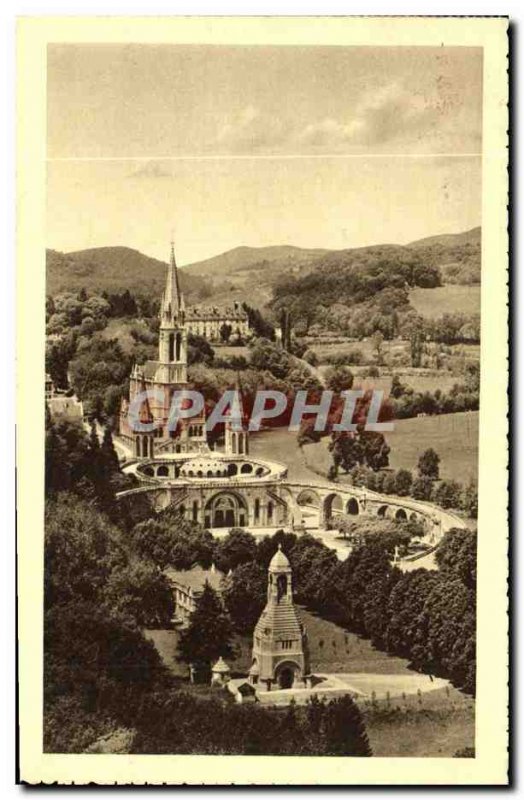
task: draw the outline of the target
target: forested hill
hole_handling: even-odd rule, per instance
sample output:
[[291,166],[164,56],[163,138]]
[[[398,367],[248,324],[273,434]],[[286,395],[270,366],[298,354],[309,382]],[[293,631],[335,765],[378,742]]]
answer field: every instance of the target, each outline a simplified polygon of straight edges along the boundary
[[[480,227],[464,233],[431,237],[405,245],[380,245],[336,251],[325,249],[306,249],[290,246],[279,246],[258,248],[238,247],[207,260],[182,267],[181,271],[183,288],[189,302],[204,301],[211,297],[217,304],[229,300],[244,300],[259,306],[265,305],[271,299],[275,285],[284,277],[301,277],[318,270],[344,264],[350,270],[352,265],[382,259],[395,262],[413,259],[439,269],[443,283],[476,284],[480,279]],[[52,250],[47,250],[47,292],[52,295],[64,291],[77,291],[83,287],[89,290],[115,292],[127,289],[134,294],[144,294],[158,297],[163,287],[166,264],[130,248],[122,247],[101,247],[67,253],[62,253]]]
[[[145,255],[138,251],[127,247],[100,247],[66,253],[50,250],[46,251],[47,287],[47,294],[53,295],[66,291],[78,291],[83,288],[93,292],[120,292],[128,289],[132,294],[159,297],[165,285],[167,263]],[[200,276],[184,273],[181,279],[183,291],[188,295],[197,296],[204,289],[206,282]]]

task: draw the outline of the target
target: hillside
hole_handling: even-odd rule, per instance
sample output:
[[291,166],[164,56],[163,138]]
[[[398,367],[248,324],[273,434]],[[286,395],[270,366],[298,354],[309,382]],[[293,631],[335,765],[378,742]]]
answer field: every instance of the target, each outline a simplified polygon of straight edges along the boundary
[[[47,283],[46,292],[52,295],[65,291],[77,291],[84,287],[89,291],[100,291],[115,292],[129,289],[132,293],[156,296],[160,295],[164,286],[167,264],[130,248],[122,247],[101,247],[66,253],[50,250],[46,252]],[[201,293],[206,294],[204,280],[195,275],[183,274],[181,278],[182,287],[188,298],[196,301]]]
[[[181,267],[181,282],[189,303],[204,302],[211,298],[218,304],[239,299],[262,308],[271,300],[274,286],[284,278],[301,278],[316,270],[333,269],[343,262],[350,269],[369,260],[406,261],[415,258],[430,267],[440,269],[443,283],[476,284],[480,283],[480,228],[462,233],[431,237],[403,245],[385,244],[344,250],[306,249],[287,245],[256,248],[241,246],[203,261]],[[127,247],[101,247],[67,253],[62,253],[52,250],[47,250],[47,291],[51,294],[69,290],[76,291],[83,287],[90,290],[122,291],[127,288],[133,293],[158,296],[162,290],[166,267],[166,263]]]
[[424,257],[429,264],[436,265],[440,268],[443,283],[452,284],[471,285],[480,284],[481,254],[481,228],[477,227],[463,233],[430,237],[410,243],[407,247]]

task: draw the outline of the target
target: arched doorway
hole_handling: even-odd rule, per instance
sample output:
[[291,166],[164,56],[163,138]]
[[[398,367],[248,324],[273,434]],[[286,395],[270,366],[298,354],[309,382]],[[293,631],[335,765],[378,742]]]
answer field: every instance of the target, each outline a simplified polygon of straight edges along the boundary
[[293,670],[289,667],[285,667],[279,672],[278,681],[279,687],[282,689],[287,689],[293,687],[294,678],[294,674]]
[[245,501],[240,497],[235,494],[222,492],[211,498],[206,505],[205,518],[205,523],[207,527],[213,527],[217,528],[228,527],[241,527],[247,525],[247,507]]
[[398,509],[395,515],[396,520],[401,521],[407,521],[407,515],[405,510],[403,509]]
[[388,514],[388,510],[389,510],[387,505],[382,505],[384,506],[379,507],[377,514],[380,517],[384,518],[389,515]]
[[359,513],[359,506],[358,502],[356,498],[352,498],[348,501],[346,509],[347,514],[352,515],[358,515]]
[[161,466],[157,468],[157,476],[160,477],[167,477],[169,473],[168,466],[164,465]]
[[238,470],[238,466],[234,463],[229,463],[227,469],[227,473],[229,477],[234,476],[237,474]]
[[279,664],[275,671],[275,679],[280,689],[288,689],[293,687],[296,676],[299,676],[301,671],[299,666],[294,662],[290,661],[286,661]]

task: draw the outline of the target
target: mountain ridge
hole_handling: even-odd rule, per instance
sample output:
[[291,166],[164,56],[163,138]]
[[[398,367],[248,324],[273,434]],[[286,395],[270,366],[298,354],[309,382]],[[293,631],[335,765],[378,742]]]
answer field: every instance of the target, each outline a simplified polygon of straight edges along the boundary
[[[384,244],[336,250],[325,248],[302,248],[292,245],[274,245],[257,248],[241,245],[207,259],[182,266],[180,270],[182,287],[189,303],[202,302],[221,303],[242,300],[261,307],[270,300],[274,284],[284,276],[304,274],[331,261],[354,255],[376,257],[416,251],[422,259],[440,267],[444,282],[474,284],[480,282],[480,227],[455,234],[442,234],[413,241],[406,245]],[[146,255],[135,249],[120,245],[91,248],[64,253],[51,249],[47,250],[47,293],[54,294],[65,291],[78,291],[82,288],[93,291],[119,292],[129,288],[132,293],[159,296],[164,284],[167,262]],[[256,298],[254,294],[253,272],[256,272]]]

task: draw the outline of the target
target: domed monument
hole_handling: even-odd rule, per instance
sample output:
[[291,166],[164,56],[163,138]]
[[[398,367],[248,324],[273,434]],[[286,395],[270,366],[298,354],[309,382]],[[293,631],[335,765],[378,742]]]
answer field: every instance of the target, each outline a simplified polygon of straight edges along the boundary
[[267,602],[255,628],[250,676],[251,684],[264,683],[269,691],[274,683],[281,689],[305,687],[309,671],[309,659],[307,634],[293,601],[292,584],[292,572],[290,564],[280,545],[269,565],[268,574]]

